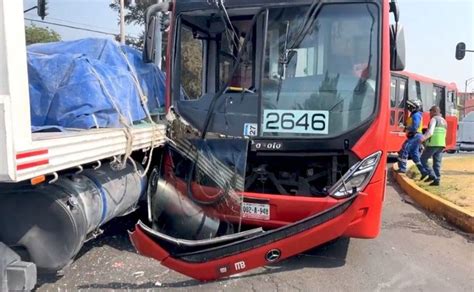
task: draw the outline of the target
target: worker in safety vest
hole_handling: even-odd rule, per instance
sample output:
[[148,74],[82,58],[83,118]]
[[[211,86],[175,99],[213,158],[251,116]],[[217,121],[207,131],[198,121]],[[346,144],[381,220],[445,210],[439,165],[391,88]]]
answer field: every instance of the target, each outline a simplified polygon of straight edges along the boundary
[[420,154],[420,146],[421,138],[423,137],[422,132],[423,127],[422,120],[422,105],[420,100],[407,100],[407,107],[411,112],[410,117],[407,118],[405,129],[407,138],[403,144],[401,149],[399,153],[398,162],[398,172],[405,173],[407,169],[407,161],[410,156],[419,169],[421,169]]
[[[425,143],[425,149],[421,157],[422,169],[420,171],[422,175],[421,180],[423,180],[427,177],[426,182],[431,182],[430,186],[439,186],[441,176],[440,169],[441,171],[442,154],[446,145],[447,125],[447,121],[442,117],[439,106],[433,106],[430,110],[430,116],[431,118],[428,129],[421,140]],[[433,160],[433,168],[430,168],[427,162],[431,157]]]

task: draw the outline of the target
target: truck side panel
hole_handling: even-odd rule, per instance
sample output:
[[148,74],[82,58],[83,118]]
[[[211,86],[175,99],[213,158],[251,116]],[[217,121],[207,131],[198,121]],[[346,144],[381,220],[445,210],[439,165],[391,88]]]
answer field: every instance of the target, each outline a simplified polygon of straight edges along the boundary
[[0,158],[0,180],[10,180],[14,179],[13,163],[13,153],[17,150],[28,148],[31,141],[29,102],[24,27],[23,16],[23,6],[21,1],[0,1]]
[[7,125],[6,121],[12,119],[9,115],[9,105],[8,101],[7,96],[0,95],[0,158],[0,181],[7,181],[13,179],[14,174],[12,173],[13,165],[13,161],[12,152],[13,154],[11,137],[7,137]]

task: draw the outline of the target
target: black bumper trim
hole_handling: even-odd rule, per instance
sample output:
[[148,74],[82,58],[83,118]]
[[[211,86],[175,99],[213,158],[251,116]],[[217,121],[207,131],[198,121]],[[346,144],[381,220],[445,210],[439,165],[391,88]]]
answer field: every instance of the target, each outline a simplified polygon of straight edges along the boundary
[[[180,253],[170,253],[174,258],[193,263],[201,263],[219,259],[237,254],[275,242],[305,231],[320,225],[333,219],[345,212],[353,203],[358,195],[353,195],[345,201],[329,209],[299,221],[292,224],[245,239],[240,240],[230,243],[197,251]],[[151,234],[147,233],[149,235],[157,241],[162,242]],[[166,242],[163,246],[167,246]]]

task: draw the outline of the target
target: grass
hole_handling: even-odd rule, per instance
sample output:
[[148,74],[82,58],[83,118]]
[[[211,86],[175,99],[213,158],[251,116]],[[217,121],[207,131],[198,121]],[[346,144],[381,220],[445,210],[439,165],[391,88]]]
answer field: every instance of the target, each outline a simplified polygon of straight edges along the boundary
[[414,180],[417,185],[433,194],[437,195],[471,212],[474,212],[474,156],[465,156],[461,157],[452,157],[443,159],[441,173],[441,186],[429,186],[429,183],[419,181],[420,175],[419,171],[414,165],[408,170],[407,175]]

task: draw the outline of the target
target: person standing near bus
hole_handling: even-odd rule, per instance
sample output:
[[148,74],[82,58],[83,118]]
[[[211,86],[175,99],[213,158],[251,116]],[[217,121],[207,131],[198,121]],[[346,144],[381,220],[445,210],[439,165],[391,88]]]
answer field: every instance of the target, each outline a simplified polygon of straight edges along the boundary
[[[442,156],[443,151],[446,145],[447,128],[448,126],[446,120],[442,117],[440,109],[437,105],[430,108],[430,118],[431,118],[428,129],[421,140],[425,143],[425,148],[421,157],[422,170],[420,170],[421,174],[421,181],[428,177],[424,182],[431,182],[430,186],[439,186],[440,184],[441,173],[440,172],[441,168]],[[433,158],[433,169],[428,164],[428,159]]]
[[407,161],[410,156],[420,171],[422,166],[420,160],[420,145],[422,137],[423,137],[422,132],[423,127],[422,122],[422,105],[420,100],[407,100],[407,107],[411,112],[410,116],[407,120],[405,129],[407,133],[406,134],[407,139],[405,140],[399,153],[398,161],[398,165],[399,169],[398,172],[405,173],[407,169]]

